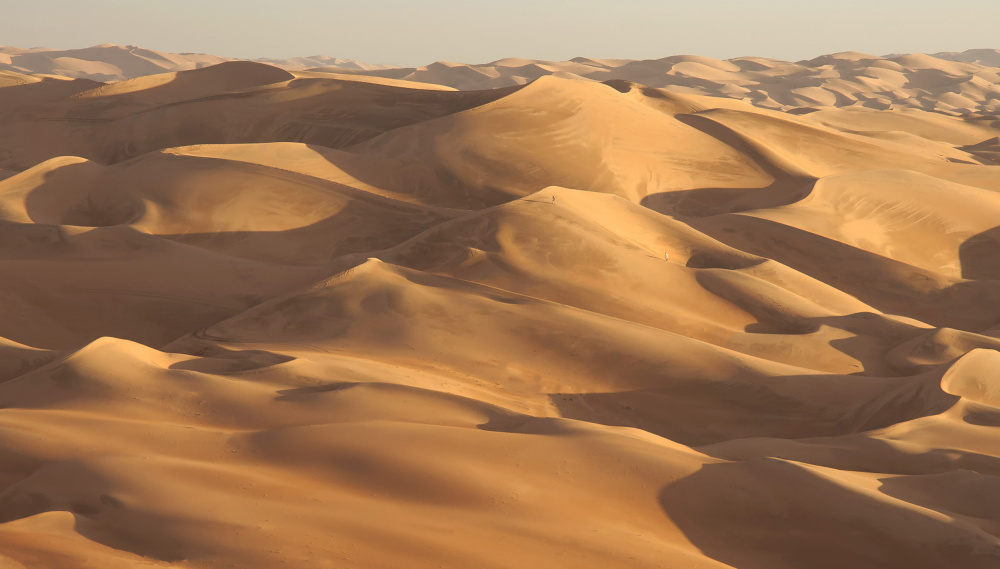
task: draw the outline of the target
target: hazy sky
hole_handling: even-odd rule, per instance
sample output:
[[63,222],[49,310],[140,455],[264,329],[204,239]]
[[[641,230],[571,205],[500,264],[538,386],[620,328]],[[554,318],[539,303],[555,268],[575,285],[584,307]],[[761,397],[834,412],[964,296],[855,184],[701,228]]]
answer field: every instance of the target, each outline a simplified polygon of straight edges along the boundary
[[104,43],[132,44],[163,51],[208,53],[239,58],[278,57],[323,54],[378,63],[420,65],[440,60],[480,63],[511,56],[559,60],[578,56],[620,58],[654,58],[678,54],[697,54],[720,58],[754,55],[796,60],[831,52],[853,50],[871,53],[959,51],[971,48],[1000,48],[1000,0],[667,0],[359,0],[348,2],[333,0],[28,0],[6,2],[0,14],[0,46],[75,48]]

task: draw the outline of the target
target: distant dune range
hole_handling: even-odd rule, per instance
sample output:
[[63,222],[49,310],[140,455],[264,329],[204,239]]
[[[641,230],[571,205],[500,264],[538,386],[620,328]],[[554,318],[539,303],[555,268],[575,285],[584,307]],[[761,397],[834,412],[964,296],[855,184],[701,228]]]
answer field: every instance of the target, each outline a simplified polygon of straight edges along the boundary
[[[1000,137],[995,52],[898,58],[839,54],[796,65],[748,58],[722,62],[690,57],[645,62],[497,63],[486,66],[433,65],[417,70],[292,67],[98,46],[123,57],[94,72],[81,54],[10,50],[0,81],[0,567],[596,568],[793,569],[891,568],[992,569],[1000,564]],[[138,57],[160,71],[129,71]],[[128,80],[106,83],[92,79],[97,72]],[[77,64],[77,78],[54,77]]]
[[[1000,113],[1000,49],[975,49],[962,52],[877,56],[854,52],[833,54],[795,63],[759,57],[743,57],[727,60],[687,55],[674,56],[653,60],[632,60],[580,58],[559,62],[510,58],[484,64],[470,64],[439,61],[419,68],[398,68],[324,56],[255,60],[292,71],[348,73],[442,85],[463,90],[477,90],[523,85],[545,75],[591,81],[625,80],[678,93],[738,99],[766,109],[807,111],[824,107],[864,107],[878,109],[917,109],[955,115]],[[221,57],[199,54],[168,54],[135,47],[108,44],[89,48],[64,51],[0,47],[0,69],[17,73],[42,74],[107,81],[118,81],[153,74],[199,68],[227,61]],[[0,85],[13,79],[0,75]]]

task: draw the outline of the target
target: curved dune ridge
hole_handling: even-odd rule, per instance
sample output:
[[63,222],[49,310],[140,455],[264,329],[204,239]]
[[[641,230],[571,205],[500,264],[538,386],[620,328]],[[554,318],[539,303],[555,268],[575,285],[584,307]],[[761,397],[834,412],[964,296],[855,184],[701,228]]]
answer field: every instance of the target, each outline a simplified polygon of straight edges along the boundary
[[[996,568],[1000,557],[1000,124],[982,113],[959,117],[937,104],[918,109],[837,108],[849,85],[808,114],[700,88],[681,93],[641,83],[667,64],[674,74],[732,84],[734,74],[792,73],[783,62],[749,58],[725,61],[687,56],[651,62],[578,59],[570,66],[511,59],[491,64],[532,74],[530,82],[481,91],[444,90],[419,72],[403,77],[291,70],[248,61],[170,70],[115,83],[0,74],[0,567],[702,568],[707,569]],[[927,91],[944,74],[978,86],[973,64],[916,56],[879,58],[849,52],[794,65],[828,69],[864,66],[884,81],[923,81]],[[822,102],[821,87],[773,81],[767,85]],[[634,70],[603,83],[579,80],[595,68]],[[971,88],[957,94],[986,108],[993,103]],[[435,64],[427,72],[457,73],[458,64]]]

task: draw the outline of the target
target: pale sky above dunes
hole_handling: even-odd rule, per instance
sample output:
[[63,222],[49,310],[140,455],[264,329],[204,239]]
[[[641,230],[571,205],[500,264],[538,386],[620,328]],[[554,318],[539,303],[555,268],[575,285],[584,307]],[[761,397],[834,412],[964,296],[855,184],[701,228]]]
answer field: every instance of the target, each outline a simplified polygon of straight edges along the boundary
[[0,46],[76,48],[105,43],[130,44],[169,52],[200,52],[238,58],[285,57],[323,54],[377,63],[421,65],[437,60],[480,63],[506,57],[564,60],[577,56],[644,59],[679,54],[695,54],[721,58],[751,55],[797,60],[849,49],[875,54],[950,51],[1000,47],[1000,0],[842,0],[828,3],[812,0],[506,0],[500,3],[463,0],[279,0],[176,0],[160,1],[84,0],[33,0],[7,3],[0,21]]

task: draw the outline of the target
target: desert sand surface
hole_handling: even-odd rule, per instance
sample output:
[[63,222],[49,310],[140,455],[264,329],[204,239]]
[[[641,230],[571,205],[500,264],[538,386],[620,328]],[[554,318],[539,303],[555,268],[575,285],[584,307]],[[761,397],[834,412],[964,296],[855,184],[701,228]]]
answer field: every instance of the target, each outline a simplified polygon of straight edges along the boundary
[[[283,68],[259,62],[185,60],[154,73],[109,83],[12,71],[0,75],[0,566],[6,568],[261,567],[389,569],[399,568],[994,569],[1000,566],[1000,138],[995,67],[926,56],[882,59],[843,53],[780,72],[776,61],[677,59],[649,64],[588,60],[549,74],[496,76],[498,88],[471,90],[429,69],[401,75]],[[770,74],[768,100],[711,87]],[[700,87],[677,93],[662,79],[700,73]],[[817,69],[832,90],[806,80]],[[958,76],[965,91],[942,95]],[[538,66],[508,60],[494,69]]]

